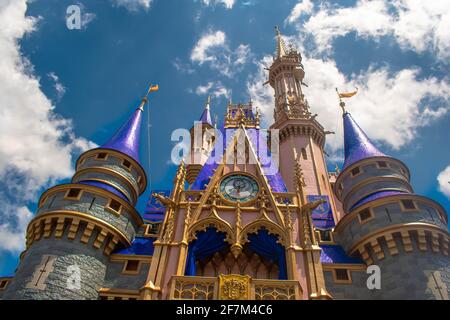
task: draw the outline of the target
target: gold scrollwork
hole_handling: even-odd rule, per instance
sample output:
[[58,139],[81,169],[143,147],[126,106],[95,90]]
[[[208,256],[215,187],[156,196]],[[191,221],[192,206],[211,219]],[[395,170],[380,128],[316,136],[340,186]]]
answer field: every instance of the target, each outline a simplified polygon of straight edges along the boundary
[[250,298],[250,283],[251,277],[247,275],[238,275],[232,274],[228,275],[221,274],[219,277],[219,300],[246,300]]

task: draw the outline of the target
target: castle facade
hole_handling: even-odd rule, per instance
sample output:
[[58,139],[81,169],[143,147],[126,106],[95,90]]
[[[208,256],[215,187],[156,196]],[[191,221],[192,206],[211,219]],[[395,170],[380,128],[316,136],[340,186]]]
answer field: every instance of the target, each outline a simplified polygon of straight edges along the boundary
[[218,128],[211,118],[208,101],[199,120],[191,130],[191,156],[181,162],[174,178],[172,190],[154,190],[143,214],[134,207],[147,185],[146,171],[139,160],[139,137],[145,98],[128,121],[102,146],[81,154],[76,163],[76,171],[70,183],[54,186],[43,193],[39,200],[37,212],[27,229],[26,246],[14,276],[0,278],[0,299],[189,299],[261,300],[274,299],[298,300],[317,299],[449,299],[450,277],[448,218],[444,208],[433,200],[415,193],[410,183],[410,171],[402,161],[385,154],[373,144],[341,102],[343,113],[345,163],[340,171],[328,172],[324,150],[327,133],[312,113],[302,90],[304,71],[301,54],[291,47],[287,49],[278,31],[276,55],[268,71],[268,82],[275,94],[274,119],[269,136],[260,128],[260,112],[251,104],[229,104],[222,127]]

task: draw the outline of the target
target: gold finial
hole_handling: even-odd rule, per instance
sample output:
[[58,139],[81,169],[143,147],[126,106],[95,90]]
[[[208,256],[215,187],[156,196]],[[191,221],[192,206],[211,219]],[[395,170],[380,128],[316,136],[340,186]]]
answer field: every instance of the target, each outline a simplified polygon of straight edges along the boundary
[[208,95],[207,100],[205,106],[205,108],[209,110],[210,109],[211,95]]
[[276,46],[277,54],[277,58],[279,58],[286,55],[286,49],[285,44],[278,26],[276,24],[275,29],[277,40],[277,48]]

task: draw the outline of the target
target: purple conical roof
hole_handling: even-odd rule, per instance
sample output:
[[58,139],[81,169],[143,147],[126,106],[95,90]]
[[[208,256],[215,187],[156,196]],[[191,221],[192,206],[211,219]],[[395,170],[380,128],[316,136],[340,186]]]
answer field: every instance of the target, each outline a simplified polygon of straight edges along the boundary
[[353,119],[350,113],[346,112],[343,114],[344,130],[344,141],[345,157],[344,168],[345,168],[361,160],[372,157],[385,157],[387,156],[376,148],[364,132]]
[[210,113],[209,107],[206,107],[203,112],[199,120],[203,124],[208,124],[212,126],[213,126]]
[[141,125],[142,115],[143,112],[141,108],[138,108],[129,119],[101,148],[112,149],[120,152],[125,154],[129,156],[139,163],[139,142]]

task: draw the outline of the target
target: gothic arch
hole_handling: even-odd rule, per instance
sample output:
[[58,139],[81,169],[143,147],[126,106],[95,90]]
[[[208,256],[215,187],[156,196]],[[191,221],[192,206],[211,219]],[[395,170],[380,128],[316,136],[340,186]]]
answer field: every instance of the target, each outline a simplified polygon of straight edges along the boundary
[[200,231],[204,231],[210,226],[216,227],[217,231],[225,232],[226,236],[225,241],[231,244],[233,244],[234,233],[230,225],[224,221],[218,219],[213,217],[208,217],[199,221],[198,221],[189,228],[187,241],[190,242],[196,238],[196,232]]
[[270,234],[274,234],[278,236],[279,238],[278,242],[285,247],[286,247],[286,243],[285,232],[281,227],[274,223],[270,221],[266,220],[260,221],[262,220],[257,220],[245,226],[241,233],[240,239],[240,243],[244,244],[248,241],[247,237],[249,234],[256,233],[262,228],[263,228],[267,229]]

